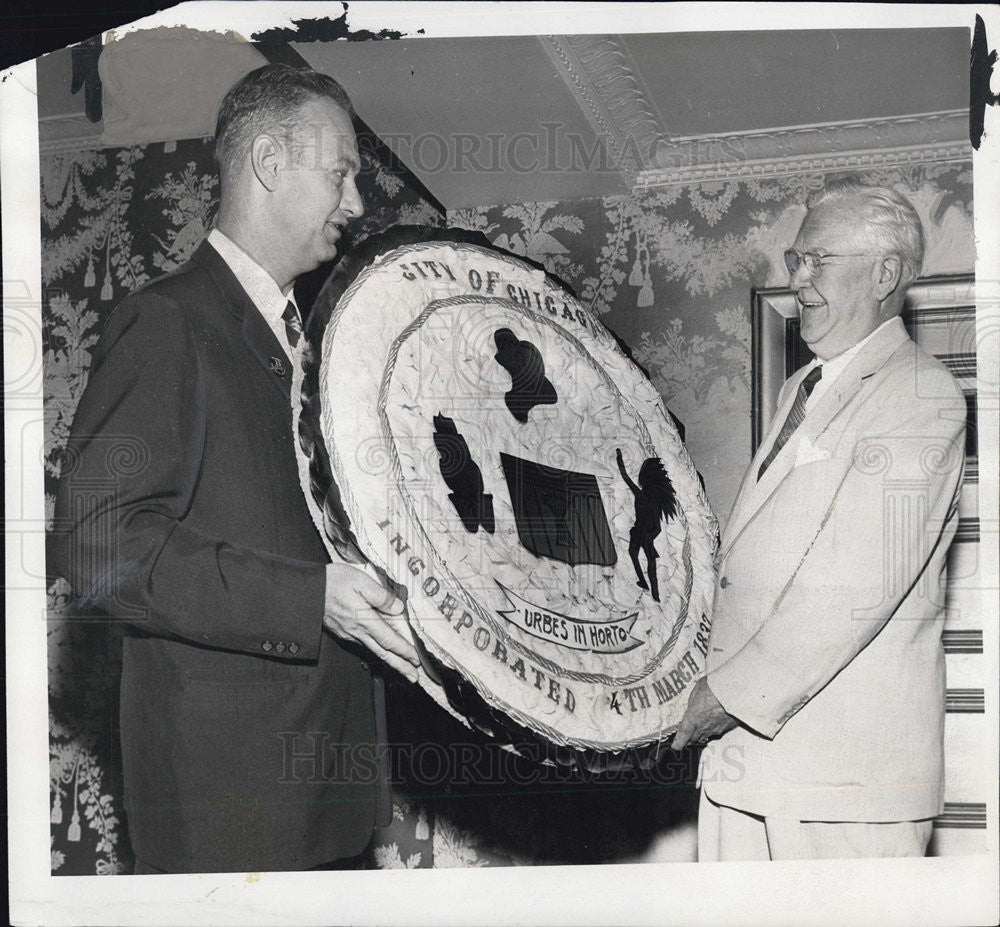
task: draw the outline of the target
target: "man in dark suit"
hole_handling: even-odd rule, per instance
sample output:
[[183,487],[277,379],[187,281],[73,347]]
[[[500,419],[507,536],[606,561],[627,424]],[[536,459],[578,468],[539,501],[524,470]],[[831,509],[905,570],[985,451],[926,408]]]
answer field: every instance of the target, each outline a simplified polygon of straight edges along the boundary
[[334,258],[343,225],[364,211],[355,181],[360,166],[350,101],[335,80],[308,70],[268,65],[244,77],[220,106],[216,137],[221,183],[219,222],[188,263],[125,299],[111,316],[97,348],[69,443],[56,509],[57,526],[65,531],[60,565],[88,614],[99,611],[125,623],[121,715],[126,811],[138,872],[281,870],[326,866],[362,853],[373,831],[378,781],[372,677],[368,665],[346,641],[361,644],[412,680],[418,660],[397,598],[369,576],[343,563],[330,563],[300,488],[292,431],[291,378],[301,347],[301,326],[292,291],[296,277]]

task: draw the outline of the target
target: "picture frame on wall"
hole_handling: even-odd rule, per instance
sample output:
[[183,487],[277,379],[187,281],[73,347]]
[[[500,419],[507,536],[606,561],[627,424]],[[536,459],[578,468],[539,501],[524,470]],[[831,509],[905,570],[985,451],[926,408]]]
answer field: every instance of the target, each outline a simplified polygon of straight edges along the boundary
[[[978,482],[978,453],[976,403],[976,379],[977,371],[974,274],[931,275],[917,280],[909,290],[902,318],[908,332],[916,343],[943,363],[955,377],[965,397],[967,418],[965,483]],[[786,287],[770,287],[751,290],[751,453],[755,453],[774,415],[781,386],[789,376],[812,359],[813,355],[799,336],[798,307],[794,291]]]

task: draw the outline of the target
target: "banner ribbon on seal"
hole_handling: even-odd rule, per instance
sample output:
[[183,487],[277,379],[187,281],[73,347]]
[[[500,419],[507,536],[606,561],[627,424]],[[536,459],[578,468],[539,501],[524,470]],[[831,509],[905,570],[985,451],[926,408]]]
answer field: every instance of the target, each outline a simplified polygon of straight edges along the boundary
[[609,622],[588,621],[561,614],[532,603],[509,590],[499,580],[495,580],[511,607],[507,610],[498,609],[497,613],[533,637],[575,650],[582,650],[600,653],[624,653],[644,643],[642,639],[634,637],[630,633],[638,617],[638,612],[631,613],[620,619]]

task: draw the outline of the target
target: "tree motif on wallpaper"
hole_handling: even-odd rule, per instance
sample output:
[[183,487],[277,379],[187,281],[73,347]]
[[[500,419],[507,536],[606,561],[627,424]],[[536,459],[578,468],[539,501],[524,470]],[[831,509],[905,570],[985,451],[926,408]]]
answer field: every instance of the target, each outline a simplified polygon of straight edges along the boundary
[[686,390],[691,392],[694,402],[704,403],[713,384],[725,377],[741,387],[749,401],[750,389],[750,328],[748,316],[740,307],[734,306],[712,313],[718,332],[716,336],[686,335],[681,318],[670,319],[656,338],[648,331],[641,332],[634,348],[637,359],[649,370],[654,383],[668,405]]
[[422,855],[419,851],[410,855],[403,861],[398,846],[395,842],[375,847],[374,856],[376,867],[380,869],[413,869],[421,867]]
[[433,844],[435,868],[477,868],[489,865],[488,860],[480,858],[477,847],[477,840],[474,834],[455,825],[445,818],[438,818],[435,823]]
[[654,212],[652,233],[657,268],[669,278],[682,281],[688,293],[693,296],[711,295],[728,286],[746,281],[760,258],[749,250],[745,236],[730,232],[717,238],[696,235],[691,223],[685,220],[671,221]]
[[190,161],[177,179],[171,171],[166,174],[162,183],[150,191],[150,196],[167,200],[168,204],[162,211],[172,225],[166,241],[155,233],[150,233],[163,250],[154,254],[152,260],[155,267],[164,272],[172,271],[188,260],[208,232],[213,222],[218,203],[217,195],[218,179],[215,171],[199,173],[195,161]]
[[497,246],[516,254],[524,255],[545,265],[555,274],[567,280],[577,277],[581,266],[573,260],[572,242],[569,248],[556,237],[556,233],[564,232],[577,236],[584,230],[582,218],[563,212],[553,212],[559,205],[556,201],[509,205],[503,209],[503,216],[520,224],[518,230],[509,234],[502,233],[493,241]]
[[498,227],[498,223],[489,219],[490,212],[501,207],[476,206],[448,210],[446,222],[448,226],[481,232],[492,239],[491,235]]
[[386,170],[370,151],[364,150],[361,155],[366,168],[373,170],[375,185],[383,191],[389,199],[396,197],[402,190],[405,184],[403,180],[398,174]]
[[47,348],[43,357],[45,445],[44,465],[47,473],[53,477],[59,477],[58,452],[65,446],[76,406],[86,384],[91,358],[90,350],[98,340],[98,314],[88,309],[88,298],[73,302],[67,293],[55,293],[50,291],[48,295],[47,336]]
[[393,224],[440,226],[444,220],[442,214],[427,201],[410,190],[401,174],[387,169],[369,149],[362,147],[361,153],[363,176],[369,178],[369,194],[365,196],[365,211],[361,218],[352,224],[350,230],[353,241],[357,243]]
[[572,259],[577,247],[572,242],[567,246],[556,235],[562,233],[578,236],[584,231],[584,219],[566,212],[553,212],[560,204],[554,201],[510,205],[501,207],[503,219],[513,220],[505,225],[511,230],[493,234],[500,227],[499,223],[488,221],[487,214],[491,207],[477,207],[455,210],[448,214],[448,225],[483,232],[498,247],[517,255],[521,255],[543,264],[549,271],[572,285],[581,272],[581,265]]
[[544,865],[546,861],[533,857],[526,857],[491,845],[480,833],[455,823],[446,813],[435,816],[433,832],[433,868],[478,868],[496,866],[515,866]]
[[714,320],[722,336],[719,347],[719,358],[726,363],[729,371],[739,371],[740,378],[748,396],[751,389],[751,325],[747,314],[743,306],[732,306],[714,312]]
[[392,224],[438,226],[443,224],[443,216],[431,204],[424,200],[415,202],[398,204],[393,206],[381,206],[364,215],[360,221],[360,230],[357,234],[357,241],[362,240],[369,235],[383,230]]
[[[628,244],[638,213],[634,199],[630,197],[609,197],[603,201],[604,223],[606,229],[605,240],[598,253],[598,272],[596,276],[588,276],[583,279],[580,297],[590,310],[600,316],[609,311],[621,285],[626,279],[625,265],[628,258]],[[644,304],[651,304],[652,296],[648,251],[646,255],[646,263],[642,264],[642,251],[637,242],[634,262],[628,279],[631,286],[648,287],[648,294],[640,291]]]

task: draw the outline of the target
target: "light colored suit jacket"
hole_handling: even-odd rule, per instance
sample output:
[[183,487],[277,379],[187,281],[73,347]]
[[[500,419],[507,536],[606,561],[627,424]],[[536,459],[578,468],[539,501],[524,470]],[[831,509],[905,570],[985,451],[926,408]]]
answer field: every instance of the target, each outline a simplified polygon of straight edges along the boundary
[[945,614],[945,556],[957,526],[957,503],[963,470],[965,407],[960,389],[946,369],[910,339],[897,318],[873,335],[817,403],[759,481],[756,474],[791,406],[805,370],[793,374],[781,391],[774,423],[745,476],[721,543],[707,671],[708,687],[742,725],[705,747],[699,776],[703,789],[715,802],[762,815],[826,821],[891,821],[921,819],[939,814],[942,806],[945,669],[941,632]]

